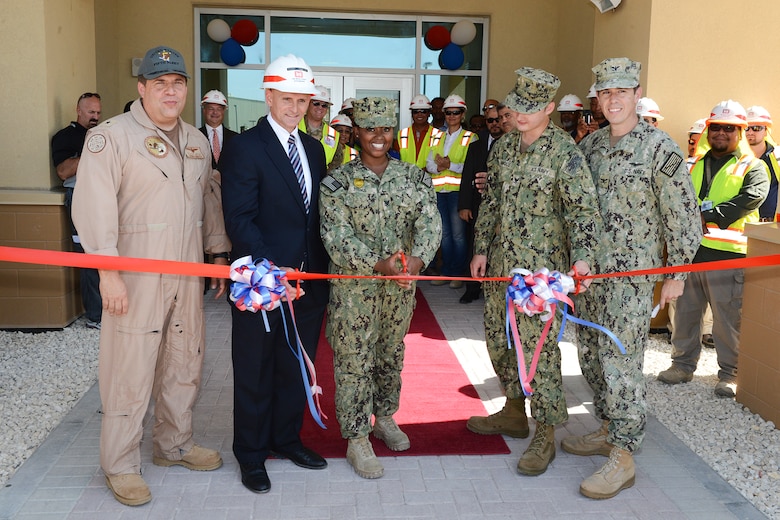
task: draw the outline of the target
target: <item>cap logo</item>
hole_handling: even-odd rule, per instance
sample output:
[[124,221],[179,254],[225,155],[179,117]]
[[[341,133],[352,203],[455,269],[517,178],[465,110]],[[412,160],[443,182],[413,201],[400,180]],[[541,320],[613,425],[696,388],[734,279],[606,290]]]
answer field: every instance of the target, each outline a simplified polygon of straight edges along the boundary
[[159,52],[159,57],[164,61],[169,62],[171,57],[171,52],[168,50],[163,50]]
[[294,76],[297,78],[303,78],[303,72],[300,70],[295,70],[294,72]]

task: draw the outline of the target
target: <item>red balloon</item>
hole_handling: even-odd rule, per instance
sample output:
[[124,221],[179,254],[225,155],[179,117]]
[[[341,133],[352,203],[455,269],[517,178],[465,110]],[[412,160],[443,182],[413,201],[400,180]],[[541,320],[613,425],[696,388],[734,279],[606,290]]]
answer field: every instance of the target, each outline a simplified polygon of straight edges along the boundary
[[254,22],[247,19],[243,19],[236,22],[233,26],[231,32],[231,37],[243,46],[250,46],[257,42],[259,38],[259,32]]
[[430,28],[425,35],[424,40],[427,47],[432,50],[440,50],[447,46],[450,42],[450,33],[448,29],[441,25],[437,25]]

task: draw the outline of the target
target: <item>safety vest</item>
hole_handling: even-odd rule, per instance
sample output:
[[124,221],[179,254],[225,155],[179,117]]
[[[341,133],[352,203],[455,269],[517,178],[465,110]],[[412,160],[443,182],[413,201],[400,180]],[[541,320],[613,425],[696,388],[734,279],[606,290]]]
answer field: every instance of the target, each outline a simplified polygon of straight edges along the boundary
[[412,127],[408,127],[400,130],[397,134],[397,139],[401,161],[416,165],[421,169],[425,170],[427,158],[430,152],[432,139],[435,135],[440,136],[444,133],[442,131],[429,125],[428,129],[425,136],[422,141],[419,153],[417,151]]
[[355,159],[360,155],[358,150],[347,145],[344,145],[343,164],[345,164]]
[[[752,155],[747,154],[737,158],[731,159],[713,176],[708,194],[705,199],[700,199],[698,195],[702,185],[704,173],[704,166],[703,155],[697,156],[688,162],[695,192],[700,206],[705,201],[711,201],[713,207],[738,195],[742,187],[745,173],[761,160]],[[757,208],[744,217],[730,224],[727,229],[721,229],[716,223],[706,222],[708,233],[702,238],[702,246],[717,250],[745,255],[747,251],[747,238],[744,234],[745,223],[759,221],[759,214]]]
[[[469,144],[478,138],[476,134],[467,130],[461,129],[460,133],[447,154],[451,163],[458,164],[464,163]],[[461,178],[461,174],[450,170],[444,170],[435,174],[431,174],[433,185],[436,192],[450,192],[459,191]],[[431,151],[435,157],[436,154],[444,157],[445,132],[441,132],[431,138]]]
[[[323,121],[323,128],[322,137],[320,141],[324,148],[326,159],[326,164],[330,164],[336,152],[339,142],[339,132]],[[302,118],[298,126],[299,130],[308,133],[306,127],[305,118]]]

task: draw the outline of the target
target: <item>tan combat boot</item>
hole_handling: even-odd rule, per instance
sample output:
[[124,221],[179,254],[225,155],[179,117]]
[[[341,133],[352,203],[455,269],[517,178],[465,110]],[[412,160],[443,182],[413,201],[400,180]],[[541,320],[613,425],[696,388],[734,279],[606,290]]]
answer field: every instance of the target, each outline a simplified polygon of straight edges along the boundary
[[367,436],[353,439],[349,439],[346,457],[348,462],[359,476],[368,479],[373,479],[382,477],[384,471],[383,467],[374,453],[373,448]]
[[561,445],[562,449],[567,452],[572,454],[584,456],[598,455],[609,456],[613,445],[607,442],[608,428],[609,421],[604,420],[599,429],[583,436],[571,436],[562,440]]
[[521,457],[517,465],[517,470],[520,474],[534,476],[544,473],[554,458],[556,453],[555,447],[554,430],[554,426],[548,425],[537,421],[535,434],[530,444]]
[[618,447],[613,447],[608,460],[600,469],[581,483],[580,493],[587,497],[597,499],[605,499],[614,497],[622,490],[633,486],[635,482],[635,467],[631,453]]
[[137,474],[120,474],[122,475],[106,476],[106,482],[108,487],[112,492],[116,500],[125,505],[132,506],[138,506],[149,502],[152,498],[149,488],[141,476]]
[[508,397],[502,410],[496,413],[486,417],[478,416],[472,416],[467,422],[467,428],[472,432],[485,435],[498,434],[502,434],[517,438],[527,438],[529,434],[529,430],[528,421],[525,410],[525,397],[510,399]]
[[181,459],[177,460],[171,460],[157,456],[153,456],[153,464],[167,467],[175,465],[180,465],[195,471],[209,471],[214,470],[222,466],[222,460],[220,454],[215,450],[203,447],[196,444],[185,454],[183,454]]
[[384,441],[388,448],[393,451],[404,451],[410,449],[410,441],[407,435],[402,431],[394,420],[392,416],[384,416],[382,417],[377,417],[373,428],[373,432],[376,438]]

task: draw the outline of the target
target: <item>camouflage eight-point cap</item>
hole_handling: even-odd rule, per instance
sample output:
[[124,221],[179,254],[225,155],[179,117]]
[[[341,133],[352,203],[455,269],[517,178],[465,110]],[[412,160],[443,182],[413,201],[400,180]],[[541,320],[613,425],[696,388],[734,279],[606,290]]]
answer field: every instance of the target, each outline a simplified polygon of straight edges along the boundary
[[529,67],[523,67],[515,71],[518,76],[515,87],[505,98],[504,105],[516,112],[524,114],[536,113],[545,108],[554,98],[561,83],[558,77],[546,71]]
[[397,120],[397,106],[395,101],[389,98],[377,97],[367,97],[352,102],[353,110],[353,119],[355,124],[362,128],[395,127]]
[[641,64],[624,57],[620,58],[612,58],[606,59],[591,69],[597,78],[594,87],[596,91],[612,88],[633,88],[639,86],[640,82],[640,78]]

